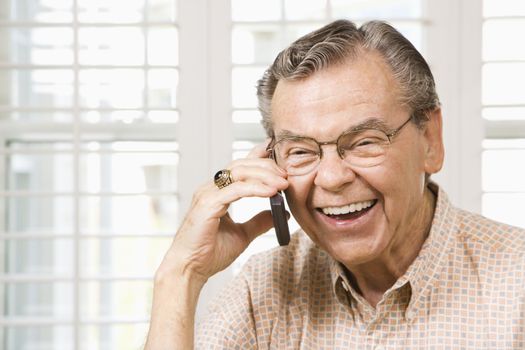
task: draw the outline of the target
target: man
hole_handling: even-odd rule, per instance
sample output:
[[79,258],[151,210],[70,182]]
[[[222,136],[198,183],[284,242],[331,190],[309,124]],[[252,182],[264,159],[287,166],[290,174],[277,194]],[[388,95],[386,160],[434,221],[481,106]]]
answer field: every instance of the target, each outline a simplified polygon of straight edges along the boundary
[[271,213],[263,212],[243,224],[233,222],[226,211],[232,202],[247,196],[269,197],[284,189],[290,209],[302,229],[293,236],[290,244],[253,257],[228,288],[224,290],[199,329],[195,348],[212,349],[409,349],[432,348],[491,349],[521,349],[525,347],[525,232],[452,207],[442,190],[428,178],[441,169],[444,156],[440,105],[429,66],[415,48],[396,30],[383,22],[370,22],[357,29],[350,21],[337,21],[301,38],[280,54],[258,84],[258,97],[269,141],[253,150],[247,159],[233,161],[215,182],[211,181],[198,190],[186,218],[156,274],[152,317],[147,349],[189,349],[193,347],[194,314],[199,292],[207,279],[233,262],[254,238],[272,226]]

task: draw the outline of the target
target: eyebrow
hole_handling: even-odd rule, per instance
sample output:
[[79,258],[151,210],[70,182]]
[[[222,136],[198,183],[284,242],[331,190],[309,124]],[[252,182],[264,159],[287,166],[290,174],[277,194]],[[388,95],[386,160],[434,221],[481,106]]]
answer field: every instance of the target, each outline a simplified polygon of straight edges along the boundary
[[388,125],[381,119],[373,117],[369,118],[358,124],[350,127],[344,130],[345,134],[347,132],[354,132],[366,129],[378,129],[384,131],[389,129]]
[[[373,117],[365,120],[355,125],[350,126],[343,131],[343,134],[350,132],[356,132],[367,129],[378,129],[383,131],[390,130],[386,123],[382,120],[378,118]],[[285,129],[280,131],[275,135],[276,139],[289,138],[297,138],[306,137],[303,135],[297,134],[291,131]]]

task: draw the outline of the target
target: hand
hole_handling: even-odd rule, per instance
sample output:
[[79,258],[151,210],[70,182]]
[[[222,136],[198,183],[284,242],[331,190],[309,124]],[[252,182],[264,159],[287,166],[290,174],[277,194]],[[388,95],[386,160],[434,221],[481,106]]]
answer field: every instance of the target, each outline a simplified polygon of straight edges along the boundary
[[272,219],[270,211],[265,211],[258,214],[245,223],[237,223],[232,220],[227,211],[231,203],[244,197],[271,197],[279,191],[288,188],[287,176],[284,170],[280,169],[273,160],[269,159],[265,143],[255,147],[245,159],[233,161],[228,167],[231,172],[234,183],[219,190],[211,180],[196,191],[190,208],[178,232],[157,273],[157,277],[174,273],[189,276],[200,279],[203,284],[208,278],[229,266],[246,248],[252,240],[272,227]]
[[288,187],[287,176],[267,155],[265,144],[255,147],[246,159],[234,161],[229,166],[234,182],[225,188],[218,189],[212,181],[202,186],[195,194],[190,208],[172,244],[156,273],[150,327],[145,349],[193,349],[194,316],[200,290],[208,278],[230,265],[246,248],[253,239],[270,228],[273,222],[270,211],[261,212],[245,223],[235,223],[229,216],[227,211],[231,203],[243,197],[269,197]]

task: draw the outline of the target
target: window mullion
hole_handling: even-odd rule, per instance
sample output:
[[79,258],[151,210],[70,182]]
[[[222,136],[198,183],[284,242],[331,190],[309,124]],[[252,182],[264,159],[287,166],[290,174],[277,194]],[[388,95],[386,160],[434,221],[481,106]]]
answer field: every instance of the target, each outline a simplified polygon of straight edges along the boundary
[[79,78],[79,43],[78,0],[73,0],[73,83],[73,153],[73,193],[74,212],[73,227],[73,265],[73,314],[73,345],[75,350],[80,349],[80,338],[81,334],[80,329],[80,255],[81,248],[80,233],[80,178],[80,162],[81,140],[80,111],[79,107],[80,103]]
[[[4,192],[8,189],[6,187],[7,181],[6,177],[7,175],[6,159],[8,155],[0,153],[0,190]],[[0,227],[2,231],[6,226],[6,210],[7,206],[6,204],[7,200],[7,196],[0,196]],[[7,256],[7,244],[6,240],[1,239],[0,242],[0,256],[5,257]],[[4,282],[0,288],[0,300],[6,300],[7,286]],[[0,134],[0,149],[4,149],[6,142],[4,134]],[[6,303],[2,302],[0,305],[0,315],[6,315]],[[0,260],[0,267],[1,271],[6,271],[6,258]],[[0,345],[5,341],[5,331],[0,330]]]
[[438,92],[442,103],[443,125],[443,135],[446,153],[446,159],[443,170],[434,177],[445,188],[453,202],[466,209],[479,212],[481,195],[481,171],[480,158],[482,134],[482,126],[480,106],[480,54],[481,50],[479,32],[480,28],[481,6],[476,0],[458,2],[454,0],[434,1],[427,0],[425,17],[429,19],[427,34],[426,56],[432,64]]
[[209,147],[209,151],[211,155],[210,164],[210,170],[212,171],[220,169],[226,166],[232,158],[233,129],[231,104],[232,98],[231,89],[231,76],[232,72],[231,55],[231,7],[230,0],[208,1],[209,7],[208,11],[209,25],[208,33],[209,35],[209,48],[210,52],[208,65],[209,67],[209,92],[210,112],[209,116],[210,120],[209,126],[211,133],[211,138]]
[[211,133],[209,126],[209,113],[208,60],[209,56],[207,30],[208,23],[206,14],[208,1],[204,0],[196,0],[192,1],[178,1],[178,15],[180,28],[179,39],[180,70],[178,95],[180,118],[177,133],[177,139],[181,156],[179,166],[179,182],[185,185],[180,188],[180,214],[185,213],[190,203],[194,190],[202,183],[210,178],[209,154]]
[[460,71],[460,112],[459,117],[461,134],[459,148],[461,155],[461,172],[460,172],[462,207],[481,214],[481,199],[482,195],[481,176],[481,156],[483,136],[483,122],[481,110],[481,87],[482,83],[481,74],[482,61],[481,56],[482,49],[481,45],[482,39],[482,2],[477,0],[458,1],[460,7],[461,21],[460,31],[461,41],[459,56]]

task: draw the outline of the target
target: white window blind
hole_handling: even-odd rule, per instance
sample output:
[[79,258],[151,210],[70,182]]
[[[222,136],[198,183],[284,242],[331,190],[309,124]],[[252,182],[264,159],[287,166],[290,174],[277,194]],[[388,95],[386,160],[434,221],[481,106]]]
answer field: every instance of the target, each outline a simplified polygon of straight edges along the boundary
[[179,146],[174,132],[179,118],[176,91],[178,83],[178,31],[175,0],[94,1],[90,0],[5,0],[0,5],[0,249],[0,349],[129,349],[142,347],[148,322],[151,294],[151,278],[177,227]]
[[525,46],[520,38],[525,31],[525,2],[505,0],[506,1],[483,0],[483,21],[482,36],[483,40],[482,95],[482,115],[485,126],[485,138],[483,142],[482,165],[482,184],[483,190],[482,209],[484,214],[492,218],[525,228],[525,220],[522,203],[525,199],[525,92],[522,85],[525,80]]

